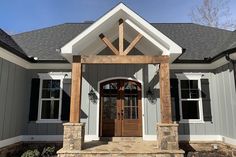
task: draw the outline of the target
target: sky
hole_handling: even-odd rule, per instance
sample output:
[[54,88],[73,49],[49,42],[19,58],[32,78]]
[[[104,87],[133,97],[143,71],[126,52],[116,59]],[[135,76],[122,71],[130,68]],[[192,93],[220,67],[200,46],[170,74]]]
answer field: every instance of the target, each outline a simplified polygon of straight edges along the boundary
[[[11,34],[15,34],[32,30],[70,22],[75,23],[87,21],[94,21],[103,15],[112,8],[121,2],[137,13],[142,17],[148,21],[154,23],[188,23],[192,21],[189,14],[193,8],[201,2],[201,0],[0,0],[0,28]],[[229,5],[232,17],[236,19],[236,0],[230,0]]]

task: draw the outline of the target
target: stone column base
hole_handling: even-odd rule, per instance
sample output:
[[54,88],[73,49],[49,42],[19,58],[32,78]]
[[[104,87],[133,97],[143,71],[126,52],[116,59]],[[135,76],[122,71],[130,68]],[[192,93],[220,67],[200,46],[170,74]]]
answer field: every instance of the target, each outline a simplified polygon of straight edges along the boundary
[[63,149],[68,150],[82,150],[83,148],[84,143],[85,129],[85,124],[83,123],[65,123],[63,124],[64,128],[63,145]]
[[157,146],[159,150],[179,150],[178,129],[178,124],[157,124]]

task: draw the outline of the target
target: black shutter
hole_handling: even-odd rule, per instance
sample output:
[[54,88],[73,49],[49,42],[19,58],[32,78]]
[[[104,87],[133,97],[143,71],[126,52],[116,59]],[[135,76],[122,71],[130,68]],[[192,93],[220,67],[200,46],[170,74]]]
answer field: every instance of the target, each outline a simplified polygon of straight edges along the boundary
[[70,101],[71,85],[71,79],[64,79],[63,82],[63,86],[62,101],[62,105],[61,120],[65,121],[69,121],[70,107]]
[[211,106],[210,94],[209,85],[209,80],[207,79],[201,79],[201,93],[202,97],[203,113],[204,121],[212,121]]
[[31,82],[31,89],[30,104],[29,120],[30,121],[35,121],[37,120],[38,112],[38,107],[39,95],[40,79],[38,78],[33,78]]
[[172,112],[172,117],[173,121],[179,121],[180,119],[179,104],[179,94],[178,83],[178,79],[170,79],[171,95]]

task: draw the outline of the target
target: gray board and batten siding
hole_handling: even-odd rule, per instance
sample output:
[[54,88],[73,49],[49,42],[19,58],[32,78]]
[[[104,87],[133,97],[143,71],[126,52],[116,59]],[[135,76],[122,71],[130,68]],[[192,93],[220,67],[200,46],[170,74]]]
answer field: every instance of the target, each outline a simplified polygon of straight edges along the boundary
[[[159,91],[158,77],[155,73],[156,67],[152,65],[86,65],[84,68],[82,83],[83,84],[82,91],[82,114],[81,121],[86,123],[86,135],[96,135],[97,131],[97,105],[90,101],[89,102],[88,93],[93,87],[98,93],[98,82],[106,79],[110,79],[119,77],[136,79],[142,82],[143,88],[144,117],[145,133],[147,135],[155,135],[156,131],[156,122],[158,122],[160,118]],[[179,131],[179,135],[221,135],[232,138],[236,138],[236,133],[233,131],[236,130],[236,118],[234,114],[236,111],[236,107],[235,102],[236,102],[233,71],[230,64],[227,64],[214,70],[171,70],[171,78],[175,78],[177,73],[190,72],[203,73],[203,78],[209,80],[210,96],[211,105],[212,121],[201,123],[180,124]],[[60,134],[62,133],[60,124],[55,124],[51,125],[45,124],[36,124],[32,121],[28,127],[28,134],[30,135],[36,134],[40,135],[45,134]],[[153,90],[156,96],[156,101],[150,102],[145,95],[149,87]],[[54,127],[54,130],[51,128]]]
[[185,72],[188,73],[195,72],[199,72],[203,74],[203,78],[209,80],[210,98],[211,111],[212,117],[212,121],[201,123],[183,123],[179,125],[179,134],[182,135],[220,135],[236,139],[236,96],[234,78],[234,74],[233,69],[231,64],[226,64],[214,70],[209,71],[207,70],[171,70],[171,77],[174,78],[176,77],[176,73],[181,73]]
[[17,65],[0,58],[0,140],[2,140],[10,138],[24,134],[24,130],[27,126],[28,118],[29,106],[30,84],[31,80],[28,76],[28,71],[25,69]]
[[[44,123],[37,123],[34,121],[29,121],[30,96],[31,82],[32,78],[38,77],[37,73],[43,73],[55,71],[65,72],[65,70],[27,70],[19,66],[0,58],[0,140],[6,139],[21,135],[63,135],[63,128],[61,123],[48,124]],[[86,135],[95,135],[97,130],[97,105],[89,101],[88,92],[93,88],[98,92],[98,82],[113,77],[124,77],[136,79],[142,82],[143,86],[143,97],[144,115],[145,135],[156,135],[156,122],[158,122],[160,118],[159,91],[158,77],[155,72],[156,67],[152,65],[86,65],[84,68],[82,83],[83,83],[82,94],[82,122],[86,122]],[[171,70],[171,77],[175,79],[176,73],[191,72],[199,72],[203,73],[205,78],[209,80],[210,93],[212,116],[212,121],[210,122],[191,124],[180,124],[179,131],[179,135],[221,135],[236,139],[236,114],[236,97],[234,81],[234,76],[231,64],[227,64],[214,70]],[[157,99],[154,103],[146,99],[146,92],[149,87],[153,89]],[[70,85],[70,81],[65,86],[69,92]]]

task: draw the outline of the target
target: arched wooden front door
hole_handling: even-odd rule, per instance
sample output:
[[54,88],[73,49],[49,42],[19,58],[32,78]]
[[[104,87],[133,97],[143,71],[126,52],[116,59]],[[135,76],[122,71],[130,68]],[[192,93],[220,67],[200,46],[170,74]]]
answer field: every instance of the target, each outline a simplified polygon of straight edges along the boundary
[[133,137],[138,136],[142,136],[142,117],[141,94],[141,84],[135,81],[128,80],[122,79],[118,79],[114,80],[111,80],[100,84],[100,136],[105,137],[111,137],[115,136],[117,137],[122,136],[126,137],[131,136]]

